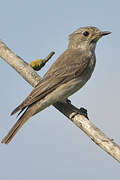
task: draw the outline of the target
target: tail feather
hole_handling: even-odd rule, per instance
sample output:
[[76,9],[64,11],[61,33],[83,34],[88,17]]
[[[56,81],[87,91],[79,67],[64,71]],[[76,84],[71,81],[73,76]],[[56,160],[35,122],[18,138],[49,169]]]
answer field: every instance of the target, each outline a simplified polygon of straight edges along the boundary
[[6,136],[5,136],[1,142],[1,143],[8,144],[16,134],[19,130],[24,124],[27,120],[38,112],[39,112],[44,109],[50,105],[49,103],[44,103],[47,102],[46,99],[45,100],[36,102],[30,105],[27,108],[24,106],[25,107],[21,106],[22,104],[15,109],[12,113],[13,114],[17,112],[18,110],[22,110],[20,112],[26,108],[25,112],[22,115],[15,124],[10,130]]
[[20,105],[12,111],[11,115],[13,115],[19,111],[21,110],[21,113],[24,108],[23,109],[22,105]]
[[1,142],[2,143],[8,144],[16,134],[18,131],[28,119],[32,116],[30,111],[28,110],[30,109],[26,109],[26,110],[23,114],[11,129],[8,133],[3,139]]

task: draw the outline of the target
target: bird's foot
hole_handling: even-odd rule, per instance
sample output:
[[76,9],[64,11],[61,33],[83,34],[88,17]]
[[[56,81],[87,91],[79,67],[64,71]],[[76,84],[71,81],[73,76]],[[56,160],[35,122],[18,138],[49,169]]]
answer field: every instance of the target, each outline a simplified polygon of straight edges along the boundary
[[85,108],[81,107],[80,109],[77,109],[73,112],[75,112],[73,116],[71,117],[73,118],[78,114],[85,116],[89,121],[87,110]]
[[87,109],[86,109],[82,107],[79,109],[80,114],[84,116],[88,119],[89,119],[88,116]]
[[[72,117],[73,118],[78,114],[85,116],[89,121],[87,110],[88,109],[86,109],[82,107],[79,109],[76,108],[74,111],[74,113]],[[71,100],[67,98],[67,99],[64,100],[63,103],[70,104],[71,104]]]

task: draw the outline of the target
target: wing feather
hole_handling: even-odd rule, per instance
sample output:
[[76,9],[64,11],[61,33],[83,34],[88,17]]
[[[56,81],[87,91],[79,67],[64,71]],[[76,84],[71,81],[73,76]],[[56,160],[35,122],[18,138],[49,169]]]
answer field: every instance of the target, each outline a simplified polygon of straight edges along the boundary
[[13,114],[38,101],[46,96],[46,95],[54,90],[59,86],[64,83],[65,83],[74,78],[76,78],[76,72],[79,72],[79,77],[81,74],[86,68],[89,63],[90,59],[90,57],[88,57],[84,56],[81,52],[77,50],[73,50],[67,49],[55,62],[44,76],[42,80],[40,82],[35,88],[29,95],[11,114]]

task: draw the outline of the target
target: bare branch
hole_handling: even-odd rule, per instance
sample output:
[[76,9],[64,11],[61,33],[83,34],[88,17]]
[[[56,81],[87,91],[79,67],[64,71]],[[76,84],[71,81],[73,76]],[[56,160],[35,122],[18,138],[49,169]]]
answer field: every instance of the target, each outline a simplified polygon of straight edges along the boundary
[[44,61],[43,60],[44,63],[48,62],[48,61],[55,53],[53,50],[47,57],[43,59]]
[[82,115],[78,114],[74,116],[75,112],[77,112],[80,110],[76,108],[76,107],[71,104],[64,103],[58,102],[54,105],[61,113],[62,113],[67,117],[78,127],[88,135],[91,139],[93,141],[105,151],[109,154],[115,159],[119,162],[120,162],[120,146],[119,146],[115,143],[114,143],[113,139],[108,138],[104,133],[93,124],[86,118]]
[[[78,110],[78,109],[71,104],[66,103],[62,103],[58,102],[59,103],[54,104],[55,109],[56,108],[72,121],[75,124],[82,130],[100,147],[105,151],[108,153],[115,159],[119,162],[120,162],[120,146],[113,142],[113,140],[109,138],[103,133],[85,117],[79,114],[75,115]],[[30,84],[34,87],[39,83],[41,79],[39,75],[23,60],[19,57],[14,54],[1,40],[0,43],[0,57],[2,58],[10,65]]]
[[38,84],[40,80],[40,76],[26,63],[23,59],[15,54],[1,41],[0,42],[0,57],[5,60],[8,64],[16,70],[24,79],[34,87]]
[[46,58],[42,59],[41,58],[33,61],[28,64],[36,71],[38,71],[45,66],[45,65],[49,60],[49,59],[56,53],[52,51]]

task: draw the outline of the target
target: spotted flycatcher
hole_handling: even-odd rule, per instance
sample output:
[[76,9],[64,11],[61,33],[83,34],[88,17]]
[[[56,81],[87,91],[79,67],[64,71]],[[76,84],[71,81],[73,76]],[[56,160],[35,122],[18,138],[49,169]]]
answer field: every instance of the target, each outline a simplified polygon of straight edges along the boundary
[[51,67],[47,72],[39,83],[29,95],[11,114],[12,115],[19,111],[20,111],[19,115],[25,108],[25,111],[21,116],[19,119],[11,129],[7,135],[1,142],[6,144],[9,143],[18,131],[29,118],[49,106],[59,101],[64,101],[70,96],[81,88],[90,78],[94,69],[96,61],[95,54],[95,50],[96,44],[99,39],[105,35],[107,35],[111,33],[107,31],[100,31],[98,28],[94,27],[82,27],[84,28],[80,28],[74,32],[69,36],[69,42],[68,47],[60,57],[55,61]]

